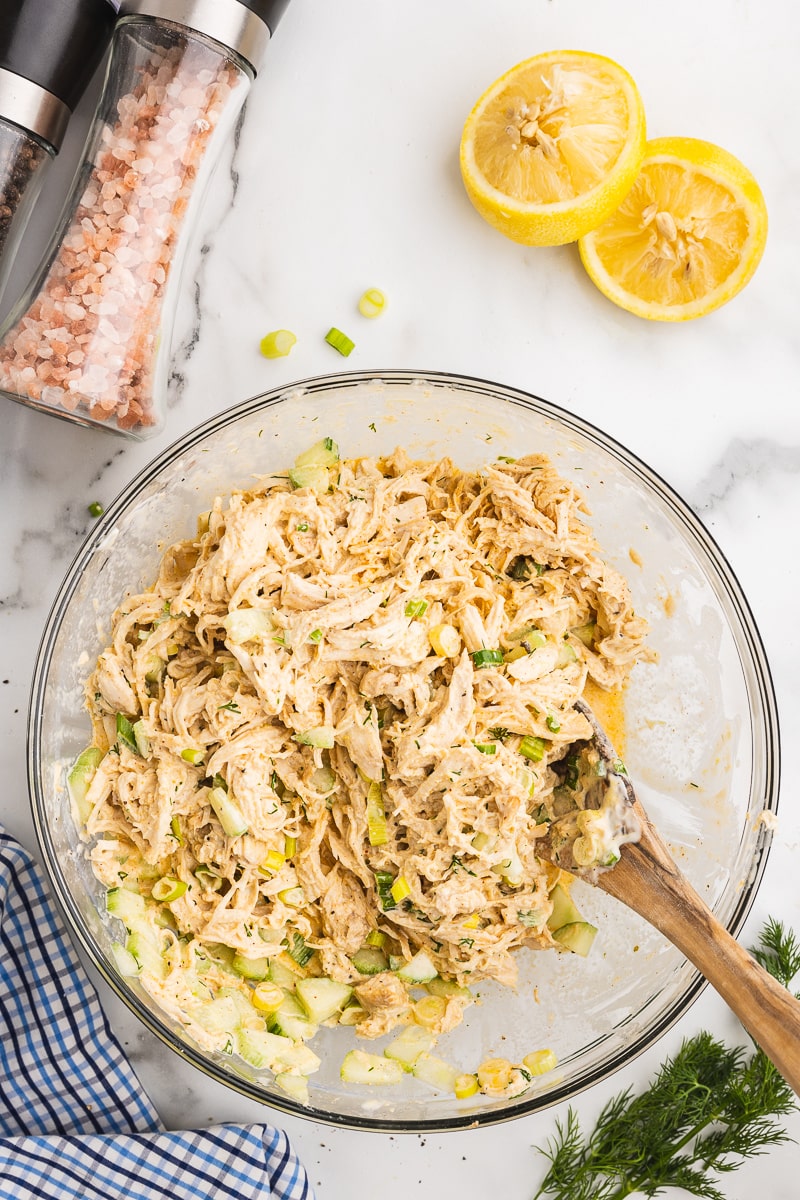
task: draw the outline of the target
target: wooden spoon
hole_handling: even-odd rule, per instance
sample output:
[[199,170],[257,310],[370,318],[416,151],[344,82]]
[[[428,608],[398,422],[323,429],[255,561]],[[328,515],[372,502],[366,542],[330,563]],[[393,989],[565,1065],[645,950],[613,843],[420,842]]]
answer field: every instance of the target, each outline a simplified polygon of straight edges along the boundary
[[629,828],[638,820],[640,837],[621,846],[620,860],[610,869],[584,870],[573,861],[570,846],[552,832],[537,845],[538,855],[583,877],[630,908],[655,927],[693,963],[724,1000],[796,1093],[800,1095],[800,1002],[745,951],[716,918],[679,871],[666,846],[638,800],[629,777],[614,770],[620,759],[591,709],[581,700],[576,705],[592,726],[594,744],[616,782],[621,783],[627,796]]

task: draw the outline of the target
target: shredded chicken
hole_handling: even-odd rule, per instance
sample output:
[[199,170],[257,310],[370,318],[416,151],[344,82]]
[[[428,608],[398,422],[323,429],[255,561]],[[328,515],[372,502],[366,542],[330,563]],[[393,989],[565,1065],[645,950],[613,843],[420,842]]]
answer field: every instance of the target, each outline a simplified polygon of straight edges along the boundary
[[[551,946],[549,893],[558,874],[536,858],[568,746],[592,732],[574,705],[589,675],[606,689],[621,686],[636,661],[651,657],[625,581],[604,559],[586,523],[582,496],[539,454],[463,473],[449,461],[414,463],[399,449],[388,459],[342,461],[330,492],[320,495],[276,477],[215,502],[195,538],[168,549],[152,590],[126,599],[115,616],[112,637],[86,686],[96,746],[107,751],[90,786],[88,829],[96,873],[109,887],[136,876],[143,890],[164,875],[187,886],[168,906],[180,936],[199,946],[223,945],[251,958],[284,954],[297,934],[316,952],[317,970],[352,985],[367,1014],[357,1031],[372,1037],[409,1019],[410,993],[392,973],[364,980],[350,960],[372,931],[382,931],[387,954],[406,961],[423,949],[443,978],[465,985],[488,977],[514,984],[518,948]],[[223,790],[246,832],[229,835],[212,801]],[[450,658],[436,650],[438,628],[451,626],[459,648]],[[136,725],[145,739],[136,745],[118,735],[117,712]],[[539,739],[540,762],[520,755],[523,737]],[[461,1005],[450,1004],[449,1024],[460,1019]],[[332,730],[333,746],[314,733]]]

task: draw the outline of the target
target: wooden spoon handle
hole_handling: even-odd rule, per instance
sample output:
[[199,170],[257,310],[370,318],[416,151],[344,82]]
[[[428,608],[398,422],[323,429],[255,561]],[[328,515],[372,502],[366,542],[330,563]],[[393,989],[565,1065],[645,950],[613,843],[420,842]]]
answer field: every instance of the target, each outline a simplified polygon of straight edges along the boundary
[[651,826],[645,824],[642,842],[625,846],[619,863],[600,877],[597,885],[635,911],[663,933],[699,970],[721,996],[796,1093],[800,1095],[800,1003],[744,950],[712,914],[681,873]]

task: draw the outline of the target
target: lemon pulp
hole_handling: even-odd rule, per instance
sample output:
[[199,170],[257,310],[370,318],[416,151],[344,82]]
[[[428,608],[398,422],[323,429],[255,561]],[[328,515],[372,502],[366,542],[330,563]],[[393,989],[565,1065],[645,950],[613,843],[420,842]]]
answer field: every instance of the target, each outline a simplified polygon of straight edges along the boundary
[[529,244],[552,245],[575,240],[612,213],[634,181],[644,152],[645,131],[643,106],[633,80],[618,64],[601,56],[578,51],[560,51],[541,55],[517,65],[495,82],[478,101],[466,123],[461,142],[461,171],[469,197],[482,216],[512,239]]
[[616,304],[644,318],[677,321],[704,315],[731,299],[752,278],[766,243],[767,215],[764,199],[753,176],[732,154],[710,143],[690,138],[662,138],[648,143],[640,174],[618,209],[603,225],[584,236],[580,243],[581,258],[594,283]]

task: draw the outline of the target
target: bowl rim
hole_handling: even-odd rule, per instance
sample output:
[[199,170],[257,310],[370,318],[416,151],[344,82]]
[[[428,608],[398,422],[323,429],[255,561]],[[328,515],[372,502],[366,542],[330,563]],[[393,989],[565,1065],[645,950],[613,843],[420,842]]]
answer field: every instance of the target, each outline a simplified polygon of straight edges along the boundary
[[[401,1120],[368,1115],[356,1117],[303,1105],[276,1092],[268,1095],[245,1078],[228,1073],[178,1036],[146,1008],[106,960],[85,927],[61,869],[48,826],[42,779],[38,766],[41,750],[41,715],[53,647],[59,632],[63,614],[98,544],[118,518],[160,471],[212,434],[257,411],[271,407],[295,394],[345,389],[361,384],[419,385],[454,388],[479,395],[488,393],[551,419],[594,444],[644,480],[686,528],[715,566],[741,626],[748,634],[752,670],[763,715],[765,793],[763,810],[777,814],[781,766],[779,716],[772,674],[761,635],[746,596],[728,560],[700,518],[662,476],[618,440],[584,418],[533,393],[491,380],[449,372],[392,368],[337,372],[307,377],[255,395],[212,416],[175,440],[130,479],[90,530],[61,581],[43,628],[32,675],[27,720],[27,763],[30,807],[41,856],[52,890],[70,932],[106,983],[128,1008],[159,1040],[205,1075],[252,1100],[283,1113],[332,1126],[371,1132],[408,1133],[439,1133],[500,1124],[544,1110],[582,1093],[638,1058],[682,1018],[708,984],[696,969],[684,990],[655,1023],[618,1051],[612,1066],[595,1066],[568,1084],[561,1084],[512,1106],[433,1119]],[[762,821],[756,835],[750,872],[726,924],[731,935],[737,937],[754,903],[767,862],[773,833]]]

